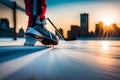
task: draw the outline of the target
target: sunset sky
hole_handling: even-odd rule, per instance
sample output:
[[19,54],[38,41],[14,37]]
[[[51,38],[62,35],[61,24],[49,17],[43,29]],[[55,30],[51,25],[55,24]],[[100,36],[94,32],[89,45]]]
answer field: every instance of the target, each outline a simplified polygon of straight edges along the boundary
[[[65,32],[65,36],[66,35],[66,31],[70,29],[70,25],[80,25],[80,14],[83,13],[88,13],[89,15],[89,31],[94,31],[95,27],[95,24],[101,21],[102,21],[106,24],[118,23],[117,24],[119,27],[120,25],[120,0],[47,0],[47,10],[46,17],[49,17],[54,23],[58,28],[63,28]],[[0,5],[0,18],[1,18],[5,17],[9,19],[10,23],[10,26],[13,26],[12,17],[12,11],[1,4]],[[18,28],[23,27],[25,29],[26,29],[27,21],[27,17],[24,12],[18,11],[17,12],[17,26]],[[24,0],[16,0],[18,4],[24,7]],[[51,29],[51,27],[48,22],[48,28]]]

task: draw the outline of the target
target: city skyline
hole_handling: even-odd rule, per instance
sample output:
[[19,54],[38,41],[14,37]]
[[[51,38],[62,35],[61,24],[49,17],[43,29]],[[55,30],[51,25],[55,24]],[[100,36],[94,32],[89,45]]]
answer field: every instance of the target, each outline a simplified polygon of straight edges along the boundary
[[[95,24],[101,21],[107,23],[107,21],[111,23],[116,23],[119,27],[120,25],[120,15],[119,17],[120,10],[119,12],[120,8],[120,1],[116,0],[105,0],[107,1],[103,0],[99,1],[93,0],[73,0],[67,1],[69,0],[62,1],[58,0],[54,2],[52,3],[54,4],[50,3],[53,2],[49,0],[47,2],[48,7],[47,11],[46,16],[51,18],[55,25],[59,28],[63,28],[65,31],[65,35],[66,35],[68,30],[70,30],[70,25],[80,25],[79,15],[82,13],[88,13],[89,15],[89,24],[90,28],[89,26],[89,31],[94,31],[95,29]],[[27,16],[22,12],[17,10],[17,28],[19,28],[23,27],[25,31],[26,28],[27,22]],[[1,13],[0,18],[7,18],[7,16],[10,22],[10,26],[12,27],[13,25],[12,18],[11,20],[12,12],[12,11],[6,7],[2,5],[2,7],[0,4],[0,11]],[[14,0],[18,2],[17,3],[23,7],[24,7],[24,4],[22,0],[21,1],[19,0]],[[53,30],[49,24],[49,22],[47,25],[48,29]],[[8,12],[9,10],[9,14]]]
[[75,25],[71,25],[71,30],[68,31],[67,34],[68,37],[66,38],[71,39],[80,39],[78,38],[83,39],[81,38],[88,39],[109,39],[107,40],[112,39],[119,39],[120,37],[120,28],[114,23],[110,25],[104,25],[104,23],[102,22],[100,22],[96,24],[96,27],[94,33],[93,31],[89,32],[86,32],[87,28],[85,31],[82,27],[82,26]]
[[[7,37],[9,38],[12,37],[10,38],[14,37],[14,28],[11,28],[9,24],[9,22],[7,18],[0,18],[0,38],[4,38]],[[24,36],[24,32],[23,28],[20,28],[16,34],[15,33],[16,37],[20,37],[23,38]]]
[[[68,30],[67,33],[67,39],[71,39],[84,38],[90,38],[94,39],[94,38],[98,39],[96,38],[103,39],[107,39],[111,37],[112,38],[119,38],[120,36],[120,28],[116,25],[118,24],[114,23],[110,25],[104,25],[104,22],[99,22],[95,24],[96,26],[94,27],[96,27],[94,31],[88,32],[89,27],[88,24],[89,20],[89,16],[88,15],[90,14],[84,13],[79,15],[82,17],[80,18],[81,22],[79,23],[82,25],[71,25],[70,28],[72,30]],[[11,36],[12,38],[14,28],[10,28],[8,19],[6,18],[1,18],[0,21],[0,31],[2,31],[1,33],[1,37],[8,37],[6,36],[10,37]],[[23,28],[20,28],[18,33],[16,34],[18,34],[17,37],[23,37],[24,35],[24,33]],[[59,30],[59,31],[64,37],[64,31],[61,27]],[[55,30],[55,34],[59,37],[60,37],[56,31]]]

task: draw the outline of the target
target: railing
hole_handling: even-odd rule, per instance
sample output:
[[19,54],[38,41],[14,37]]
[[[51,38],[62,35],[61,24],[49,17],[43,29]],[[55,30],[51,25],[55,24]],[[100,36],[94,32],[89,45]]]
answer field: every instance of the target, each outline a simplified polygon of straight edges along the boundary
[[12,9],[13,13],[13,17],[14,29],[14,33],[13,40],[17,40],[16,25],[17,21],[16,20],[16,9],[21,10],[19,11],[25,12],[25,9],[21,7],[18,5],[17,4],[15,1],[4,0],[0,0],[0,4],[1,3],[6,6]]

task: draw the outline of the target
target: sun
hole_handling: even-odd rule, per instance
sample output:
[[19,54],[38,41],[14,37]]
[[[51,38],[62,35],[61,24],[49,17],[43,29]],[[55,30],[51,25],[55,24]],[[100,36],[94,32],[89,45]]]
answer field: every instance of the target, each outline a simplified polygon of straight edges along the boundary
[[105,25],[111,25],[112,24],[112,20],[107,19],[109,20],[104,21]]
[[111,25],[113,22],[113,20],[108,18],[107,19],[103,21],[105,25]]
[[103,20],[104,24],[108,26],[112,24],[113,22],[113,18],[111,17],[105,17]]

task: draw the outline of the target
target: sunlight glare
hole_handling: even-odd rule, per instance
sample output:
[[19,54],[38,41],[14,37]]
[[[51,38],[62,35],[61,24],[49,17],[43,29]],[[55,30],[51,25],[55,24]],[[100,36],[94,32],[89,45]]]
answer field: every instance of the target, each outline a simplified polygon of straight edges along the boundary
[[105,41],[106,42],[101,42],[102,48],[104,50],[108,50],[110,43]]
[[113,22],[113,18],[111,17],[105,17],[104,21],[103,19],[104,24],[108,26],[112,24]]

